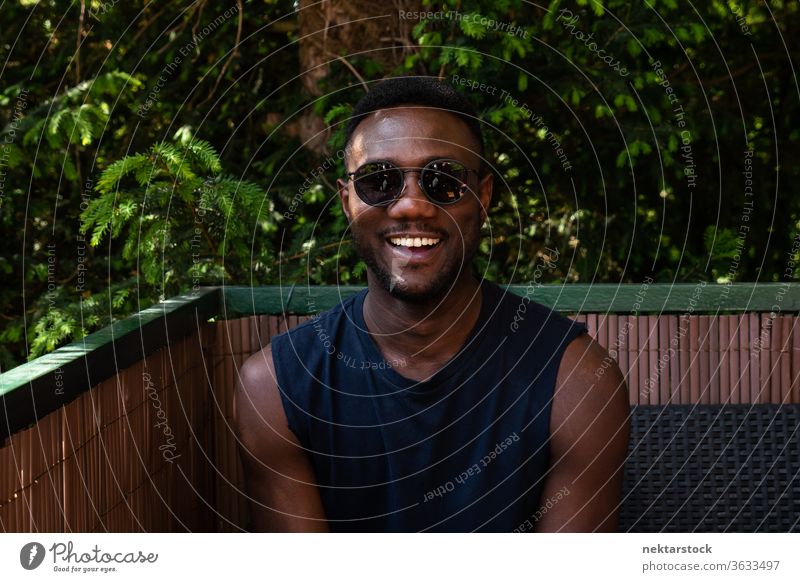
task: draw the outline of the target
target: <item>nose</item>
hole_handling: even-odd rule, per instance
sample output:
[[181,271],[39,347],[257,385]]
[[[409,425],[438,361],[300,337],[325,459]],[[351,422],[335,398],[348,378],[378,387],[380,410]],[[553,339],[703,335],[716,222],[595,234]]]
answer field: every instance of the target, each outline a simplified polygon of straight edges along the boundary
[[388,206],[387,212],[390,217],[402,220],[409,220],[423,218],[430,218],[434,217],[437,211],[437,206],[429,200],[418,184],[420,174],[419,171],[406,171],[404,175],[404,189],[399,199],[398,199]]

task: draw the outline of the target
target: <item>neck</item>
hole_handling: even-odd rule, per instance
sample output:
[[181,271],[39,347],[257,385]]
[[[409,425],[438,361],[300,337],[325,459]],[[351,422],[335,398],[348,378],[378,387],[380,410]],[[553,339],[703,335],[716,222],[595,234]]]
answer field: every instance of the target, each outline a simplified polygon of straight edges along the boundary
[[419,379],[430,376],[459,351],[466,340],[478,319],[482,300],[479,281],[468,273],[454,284],[444,297],[430,303],[410,303],[394,297],[369,276],[369,291],[364,301],[363,314],[368,330],[386,360],[402,360],[408,363],[406,368],[397,371],[406,376]]

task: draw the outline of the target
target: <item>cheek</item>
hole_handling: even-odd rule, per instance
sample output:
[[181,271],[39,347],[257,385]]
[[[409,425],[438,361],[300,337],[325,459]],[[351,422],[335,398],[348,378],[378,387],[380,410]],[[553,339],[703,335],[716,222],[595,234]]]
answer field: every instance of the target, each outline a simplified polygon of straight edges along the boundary
[[482,221],[480,204],[471,204],[462,208],[454,209],[447,218],[448,228],[460,231],[462,236],[466,239],[473,238],[479,234]]
[[367,206],[359,201],[350,205],[350,225],[351,229],[355,229],[364,234],[368,234],[368,231],[374,229],[379,218],[375,208]]

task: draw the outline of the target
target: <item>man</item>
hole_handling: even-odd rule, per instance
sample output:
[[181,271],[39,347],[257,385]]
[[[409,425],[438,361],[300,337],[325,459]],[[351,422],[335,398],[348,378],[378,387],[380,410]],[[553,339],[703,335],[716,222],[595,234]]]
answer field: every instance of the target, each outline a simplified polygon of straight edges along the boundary
[[347,178],[338,181],[340,201],[350,225],[355,248],[368,267],[368,289],[318,317],[278,337],[244,364],[235,397],[236,422],[256,529],[274,531],[614,531],[628,434],[628,401],[623,379],[616,365],[597,378],[595,371],[608,364],[606,352],[587,336],[585,327],[474,275],[471,268],[492,196],[492,174],[486,170],[480,126],[470,103],[446,84],[432,79],[408,77],[382,81],[357,104],[347,131]]

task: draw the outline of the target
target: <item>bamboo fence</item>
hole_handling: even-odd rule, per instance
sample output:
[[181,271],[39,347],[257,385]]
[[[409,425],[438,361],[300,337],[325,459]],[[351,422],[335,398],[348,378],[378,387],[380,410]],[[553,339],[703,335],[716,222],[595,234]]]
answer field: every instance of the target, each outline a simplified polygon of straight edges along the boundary
[[[208,323],[200,332],[170,344],[87,391],[73,401],[6,439],[0,450],[0,530],[17,532],[168,531],[242,531],[248,527],[248,505],[233,427],[232,395],[238,369],[247,357],[268,345],[271,337],[306,320],[309,316],[260,315]],[[725,404],[800,403],[800,326],[797,315],[749,313],[720,316],[588,314],[575,316],[619,364],[628,385],[631,404]]]

